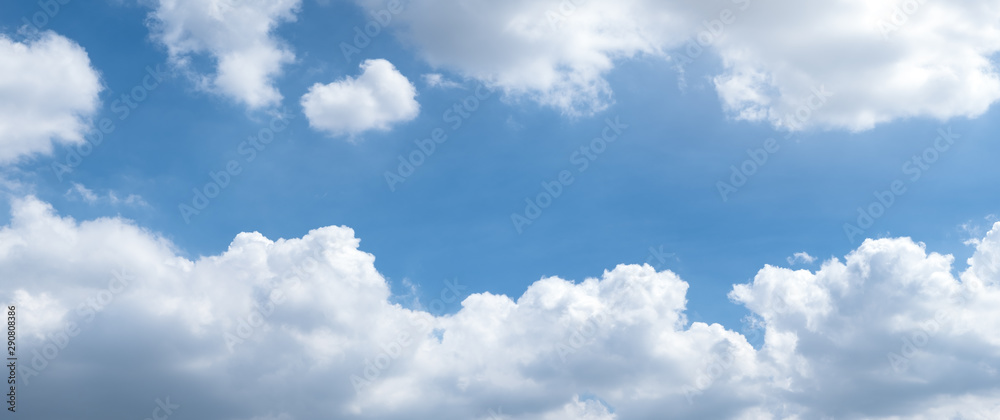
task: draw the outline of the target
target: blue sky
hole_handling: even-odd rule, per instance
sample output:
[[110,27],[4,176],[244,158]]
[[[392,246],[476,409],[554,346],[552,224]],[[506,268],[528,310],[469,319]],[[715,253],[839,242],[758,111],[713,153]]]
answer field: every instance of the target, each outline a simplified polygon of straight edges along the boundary
[[[39,195],[65,213],[82,219],[121,214],[168,236],[192,257],[222,252],[237,232],[258,231],[271,238],[299,237],[317,226],[345,225],[357,230],[363,249],[378,256],[377,267],[395,283],[404,278],[429,286],[456,277],[477,291],[495,291],[515,296],[537,278],[554,275],[580,280],[621,263],[645,263],[653,247],[676,255],[666,266],[692,279],[692,308],[707,320],[730,323],[742,316],[723,299],[731,285],[749,279],[763,263],[780,264],[795,252],[805,251],[822,258],[842,255],[854,248],[844,235],[842,224],[856,219],[856,207],[869,204],[874,190],[887,190],[906,160],[932,144],[939,127],[952,126],[963,139],[867,235],[911,236],[941,249],[961,251],[961,224],[997,211],[971,191],[985,187],[998,169],[986,158],[996,152],[987,134],[990,118],[941,122],[926,118],[894,123],[865,133],[807,131],[790,138],[766,125],[731,121],[721,111],[716,93],[705,79],[718,70],[718,59],[704,56],[689,71],[690,87],[681,93],[672,64],[655,58],[621,64],[609,77],[615,96],[615,105],[594,116],[572,118],[531,103],[505,103],[493,96],[396,192],[390,192],[383,173],[398,168],[397,156],[416,150],[413,141],[444,125],[440,114],[473,92],[477,84],[472,81],[457,89],[420,89],[421,116],[386,133],[367,133],[353,144],[310,131],[294,99],[282,104],[294,115],[291,123],[205,212],[186,225],[176,206],[191,199],[191,189],[209,181],[208,172],[220,170],[237,155],[237,145],[270,121],[237,105],[192,90],[181,78],[171,77],[122,122],[93,155],[60,182],[49,168],[68,148],[24,166],[37,180]],[[379,36],[348,65],[333,40],[351,40],[360,12],[350,4],[306,4],[295,27],[279,31],[304,57],[277,85],[292,98],[315,82],[325,82],[355,74],[362,59],[388,58],[419,86],[419,75],[435,71],[417,60],[390,36]],[[72,3],[66,6],[74,18],[54,17],[49,27],[82,43],[107,85],[101,116],[118,117],[109,103],[141,81],[147,66],[167,65],[164,50],[153,43],[142,21],[148,10],[132,5],[105,4],[78,12]],[[576,167],[568,161],[573,151],[588,143],[603,126],[603,119],[616,116],[630,127],[620,143],[612,145],[524,234],[517,234],[509,216],[561,170]],[[715,183],[730,178],[730,167],[748,159],[745,149],[760,148],[769,136],[780,140],[781,150],[731,200],[723,203]],[[74,181],[94,190],[141,195],[151,207],[124,209],[88,205],[64,196]],[[25,5],[4,24],[11,28],[37,8]],[[104,32],[83,23],[91,19],[110,22]],[[929,213],[943,223],[920,223]]]
[[[650,263],[658,271],[669,270],[687,282],[687,322],[717,323],[734,332],[746,327],[744,316],[766,312],[733,301],[733,285],[753,282],[765,265],[819,271],[822,262],[854,252],[865,238],[911,238],[931,251],[955,256],[949,275],[960,277],[979,243],[996,219],[995,180],[1000,174],[996,101],[995,40],[981,33],[972,47],[990,67],[952,63],[946,71],[969,83],[941,80],[921,67],[897,74],[884,69],[914,64],[904,55],[928,39],[920,25],[937,28],[929,13],[911,15],[923,24],[902,27],[885,41],[900,57],[896,64],[866,63],[847,28],[840,44],[816,35],[815,48],[825,48],[840,64],[817,61],[794,46],[765,46],[767,33],[761,5],[726,28],[728,38],[710,46],[680,73],[676,65],[691,37],[648,29],[658,25],[609,14],[611,27],[644,34],[646,46],[622,34],[621,46],[580,52],[600,55],[603,61],[562,57],[550,69],[543,53],[520,48],[481,22],[482,33],[462,32],[476,26],[456,17],[426,18],[455,9],[442,2],[408,8],[348,61],[339,47],[385,6],[371,2],[305,0],[278,12],[250,2],[235,7],[269,9],[271,31],[219,35],[167,12],[167,1],[67,3],[42,28],[83,48],[101,87],[96,108],[81,112],[91,132],[107,117],[115,127],[71,173],[58,174],[52,168],[82,143],[52,136],[53,148],[6,158],[4,221],[16,227],[10,208],[30,196],[51,205],[55,214],[81,221],[112,217],[169,243],[177,257],[192,260],[225,253],[240,232],[258,232],[270,240],[300,238],[323,226],[349,226],[393,294],[390,300],[418,310],[436,298],[446,279],[466,285],[461,297],[488,292],[516,299],[540,279],[553,276],[579,283],[620,265]],[[318,95],[316,115],[304,109],[304,96],[319,84],[365,94],[361,65],[367,59],[387,62],[377,86],[410,86],[414,93],[369,93],[377,108],[400,109],[379,123],[357,129],[366,111],[338,115],[336,101]],[[256,40],[293,55],[259,85],[249,75],[233,88],[218,76],[219,56],[243,44],[223,38]],[[574,180],[520,233],[510,218],[567,169]],[[898,178],[907,190],[853,242],[845,233],[844,223],[857,224],[858,207],[868,208]],[[206,208],[186,221],[179,208],[232,160],[241,168]],[[448,136],[405,181],[390,188],[385,178],[437,128]],[[42,11],[37,3],[19,2],[0,11],[0,31],[13,43],[42,42],[22,31],[22,19]],[[778,147],[745,183],[723,199],[717,183],[730,181],[732,170],[751,160],[771,137]],[[783,119],[820,84],[833,90],[829,109],[821,106],[800,127]],[[601,134],[609,119],[628,127],[581,171],[574,154]],[[955,142],[913,180],[902,165],[933,147],[942,130],[957,134]],[[162,68],[164,77],[127,115],[112,108],[121,95],[138,91],[150,68]],[[289,121],[249,162],[240,146],[279,116]],[[715,18],[717,9],[677,6],[678,32],[697,34],[700,17]],[[455,130],[443,113],[475,95],[481,85],[493,89]],[[499,39],[481,47],[486,55],[525,57],[525,70],[473,54],[460,45],[464,39]],[[576,85],[544,84],[548,76],[540,67],[599,88],[597,96]],[[565,19],[614,10],[614,4],[593,1]],[[878,415],[936,413],[940,406],[909,412],[889,406]],[[281,96],[255,105],[250,98],[269,87]],[[291,418],[315,418],[316,405],[304,411],[287,410]],[[801,402],[805,418],[830,411]],[[464,305],[454,299],[437,315],[456,314]],[[622,418],[641,418],[646,407],[625,411]],[[339,134],[319,128],[322,121],[345,128]],[[877,418],[860,407],[846,417]],[[801,251],[817,259],[809,262],[788,259]],[[829,78],[801,76],[822,67]],[[183,51],[187,43],[210,45],[199,51]],[[900,95],[887,88],[911,79]],[[172,28],[185,34],[180,41],[166,35]],[[539,50],[580,47],[555,43]],[[571,20],[567,31],[588,31]],[[995,387],[972,396],[990,399]],[[231,414],[227,418],[251,418],[253,413]],[[796,7],[779,9],[793,19]],[[769,69],[770,58],[788,55]],[[655,7],[636,1],[632,9]],[[883,42],[876,30],[870,43]],[[755,53],[757,63],[742,62]]]

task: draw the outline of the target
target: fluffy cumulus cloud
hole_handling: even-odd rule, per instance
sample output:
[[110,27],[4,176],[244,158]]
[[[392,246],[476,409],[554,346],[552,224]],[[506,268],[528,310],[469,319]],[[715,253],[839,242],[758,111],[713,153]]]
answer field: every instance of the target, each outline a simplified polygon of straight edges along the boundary
[[[692,62],[711,54],[721,59],[722,65],[713,79],[722,106],[736,119],[764,121],[785,129],[816,127],[866,130],[879,123],[910,117],[946,118],[981,115],[1000,95],[1000,82],[991,56],[1000,49],[1000,7],[987,0],[944,2],[917,0],[851,0],[816,4],[792,1],[718,0],[695,2],[675,0],[516,0],[501,2],[467,2],[460,8],[445,0],[401,0],[405,7],[396,30],[429,64],[503,88],[511,95],[529,98],[571,114],[599,112],[613,101],[611,88],[604,78],[620,61],[642,56],[670,59],[681,72]],[[374,12],[387,7],[381,0],[356,0]]]
[[[733,287],[730,299],[747,307],[763,327],[763,343],[755,349],[744,334],[713,324],[689,322],[684,315],[688,284],[672,272],[628,264],[577,283],[554,277],[538,280],[516,299],[489,293],[467,295],[457,313],[436,316],[394,304],[388,284],[349,227],[324,227],[299,238],[270,240],[257,233],[242,233],[219,255],[188,259],[167,240],[118,217],[81,222],[57,215],[49,205],[29,197],[14,201],[11,222],[0,230],[0,301],[16,303],[20,315],[21,405],[44,418],[141,418],[162,404],[186,417],[246,419],[409,419],[413,418],[571,420],[690,418],[773,419],[985,419],[1000,416],[1000,268],[1000,223],[979,244],[965,271],[955,276],[951,256],[933,253],[908,238],[869,240],[843,259],[829,259],[816,272],[765,266],[750,283]],[[89,406],[42,404],[57,395],[72,395]],[[112,388],[90,387],[99,376]]]
[[85,141],[84,137],[91,128],[91,119],[100,107],[99,94],[103,88],[99,73],[92,66],[87,52],[77,43],[53,32],[48,31],[23,41],[15,40],[0,34],[0,104],[0,163],[8,163],[17,160],[20,156],[51,152],[55,143],[79,144]]
[[[283,66],[295,60],[295,55],[285,43],[271,34],[275,27],[284,22],[293,21],[300,5],[300,0],[253,0],[241,1],[219,0],[158,0],[151,15],[150,24],[154,37],[167,48],[171,61],[180,68],[191,72],[200,88],[227,96],[251,108],[274,106],[283,98],[274,85],[274,80],[281,75]],[[201,54],[209,56],[215,68],[213,73],[206,75],[198,74],[191,63]]]
[[907,238],[868,240],[843,260],[827,260],[817,272],[766,266],[751,283],[736,286],[729,296],[761,317],[767,328],[759,360],[782,373],[771,385],[783,391],[784,409],[800,418],[938,418],[983,419],[1000,417],[1000,389],[997,385],[997,367],[1000,362],[1000,312],[996,309],[1000,299],[997,265],[1000,260],[1000,224],[996,224],[969,261],[970,267],[958,276],[953,275],[953,256],[927,252],[923,245]]
[[[810,125],[863,130],[894,119],[913,117],[948,118],[958,116],[974,117],[981,114],[1000,97],[1000,82],[991,56],[1000,50],[1000,7],[989,1],[938,2],[921,0],[877,1],[852,0],[815,5],[791,1],[754,4],[727,29],[731,29],[718,42],[716,48],[724,63],[725,71],[714,80],[725,108],[742,118],[769,121],[776,125],[794,129]],[[813,92],[822,88],[833,94],[818,111]]]
[[301,104],[311,127],[332,136],[355,135],[368,130],[388,130],[393,124],[413,120],[419,114],[419,105],[415,98],[417,93],[414,85],[388,61],[383,59],[363,61],[360,66],[361,74],[355,78],[348,76],[341,80],[327,84],[315,83],[301,99]]

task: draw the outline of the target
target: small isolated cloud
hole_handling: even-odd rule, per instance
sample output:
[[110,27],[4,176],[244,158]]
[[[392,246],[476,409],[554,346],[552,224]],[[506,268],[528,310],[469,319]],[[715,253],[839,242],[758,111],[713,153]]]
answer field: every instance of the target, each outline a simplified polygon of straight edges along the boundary
[[505,122],[506,127],[513,131],[520,131],[525,128],[524,124],[519,123],[518,121],[514,119],[513,115],[509,115]]
[[93,203],[97,201],[98,197],[93,191],[78,183],[73,183],[71,188],[66,192],[66,196],[70,198],[78,198],[88,203]]
[[422,78],[427,85],[432,88],[453,88],[461,86],[459,83],[447,79],[442,75],[437,73],[423,74]]
[[72,200],[81,200],[89,204],[106,203],[115,206],[122,204],[129,206],[144,207],[149,205],[139,195],[133,194],[129,194],[124,198],[120,198],[114,191],[110,191],[105,195],[99,195],[82,184],[74,182],[71,188],[66,192],[65,196]]
[[393,124],[413,120],[419,113],[419,103],[415,100],[416,90],[412,83],[388,61],[383,59],[365,60],[360,66],[362,73],[355,78],[348,76],[343,79],[326,85],[315,83],[301,99],[301,104],[312,128],[332,136],[348,135],[352,136],[370,130],[388,131]]
[[805,252],[799,252],[792,254],[794,255],[786,258],[789,265],[795,265],[799,263],[811,264],[816,261],[816,258],[812,256]]
[[98,71],[92,67],[87,52],[75,42],[48,30],[37,38],[18,42],[0,33],[0,124],[0,163],[9,163],[23,156],[42,153],[51,153],[54,143],[78,144],[85,141],[84,136],[90,129],[91,119],[98,110],[100,103],[99,94],[103,89]]
[[[294,21],[301,0],[258,0],[242,1],[220,0],[159,0],[150,16],[149,24],[154,38],[166,47],[172,64],[192,73],[201,89],[218,93],[235,100],[252,109],[277,105],[283,97],[274,85],[274,80],[281,75],[283,66],[294,61],[295,55],[285,43],[273,35],[272,31],[282,22]],[[192,59],[199,54],[208,54],[216,64],[215,73],[202,76],[190,67]]]

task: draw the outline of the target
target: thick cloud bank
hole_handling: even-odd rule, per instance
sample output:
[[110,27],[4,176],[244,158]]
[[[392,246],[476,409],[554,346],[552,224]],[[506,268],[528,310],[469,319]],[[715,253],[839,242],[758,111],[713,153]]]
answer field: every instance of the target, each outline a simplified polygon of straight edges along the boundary
[[[955,276],[951,256],[930,252],[908,238],[868,240],[842,260],[828,259],[817,272],[765,266],[749,284],[734,286],[730,299],[750,309],[764,327],[764,344],[756,350],[743,335],[722,326],[687,321],[684,314],[688,284],[670,271],[657,272],[649,266],[623,265],[579,283],[549,277],[533,283],[518,299],[486,293],[468,295],[457,313],[438,317],[391,303],[390,288],[349,227],[324,227],[295,239],[270,240],[257,233],[240,233],[224,253],[192,260],[183,256],[165,239],[121,218],[80,221],[58,216],[49,205],[31,197],[14,201],[11,222],[0,230],[0,300],[18,306],[22,385],[18,408],[43,418],[145,418],[154,410],[170,410],[175,418],[262,419],[645,419],[676,418],[788,419],[855,418],[908,419],[985,419],[1000,416],[1000,283],[1000,223],[979,243],[967,270]],[[462,293],[454,284],[443,284],[442,297]],[[66,404],[46,404],[54,398],[67,398]]]
[[[993,1],[857,0],[826,2],[735,0],[524,0],[463,2],[460,8],[451,0],[401,0],[403,9],[395,26],[401,38],[431,65],[482,81],[573,115],[600,111],[613,102],[612,90],[605,78],[621,61],[641,57],[669,59],[681,73],[693,62],[711,56],[721,59],[722,68],[713,81],[723,107],[735,118],[769,123],[791,130],[812,126],[864,130],[882,122],[911,117],[947,118],[980,115],[1000,97],[1000,82],[992,56],[1000,50],[1000,7]],[[818,89],[835,94],[821,113],[804,119],[796,117]],[[387,8],[384,0],[356,0],[373,13]]]

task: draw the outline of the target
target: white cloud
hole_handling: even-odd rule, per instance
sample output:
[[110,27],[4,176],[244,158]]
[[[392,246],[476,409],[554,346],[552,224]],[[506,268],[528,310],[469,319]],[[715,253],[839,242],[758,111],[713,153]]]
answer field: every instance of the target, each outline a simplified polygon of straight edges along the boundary
[[413,120],[419,113],[419,104],[415,99],[417,89],[390,62],[383,59],[365,60],[360,66],[362,73],[356,78],[348,76],[341,80],[324,85],[319,83],[314,84],[302,98],[301,103],[311,127],[332,136],[348,135],[352,136],[368,130],[388,130],[393,124]]
[[[792,1],[715,0],[705,2],[637,0],[516,0],[501,2],[475,2],[457,8],[448,0],[406,1],[398,32],[431,65],[502,88],[510,95],[526,97],[571,114],[585,114],[603,110],[613,101],[611,88],[604,77],[621,61],[643,56],[669,58],[683,71],[687,62],[712,54],[722,58],[722,68],[713,80],[724,108],[736,119],[765,121],[782,128],[824,127],[864,130],[883,122],[912,117],[948,118],[980,115],[1000,97],[1000,81],[991,58],[1000,48],[1000,10],[986,0],[947,2],[853,0],[815,4]],[[820,86],[836,95],[804,122],[792,117]],[[356,0],[372,11],[383,7],[381,0]],[[906,21],[897,14],[894,8],[903,8]]]
[[[952,273],[952,256],[930,253],[908,238],[868,240],[843,260],[831,259],[815,272],[765,266],[749,284],[735,286],[730,297],[750,309],[765,325],[764,347],[755,350],[742,335],[717,324],[689,323],[684,314],[688,284],[670,271],[657,272],[649,266],[624,265],[576,284],[556,277],[537,280],[517,299],[483,292],[469,295],[455,314],[436,316],[394,305],[387,281],[374,269],[374,256],[358,250],[359,241],[348,227],[317,228],[301,238],[272,241],[257,233],[240,233],[224,253],[192,260],[180,255],[169,241],[120,218],[79,222],[56,215],[49,206],[31,197],[14,201],[11,223],[0,231],[0,301],[21,304],[23,368],[32,367],[34,351],[65,343],[34,377],[22,369],[24,406],[67,390],[111,411],[115,401],[147,401],[166,394],[184,410],[195,406],[204,417],[253,419],[333,417],[351,419],[654,419],[669,413],[675,418],[788,419],[800,418],[881,419],[995,418],[1000,409],[996,372],[1000,364],[1000,223],[983,239],[958,279]],[[68,322],[75,322],[78,333],[59,342]],[[117,379],[94,388],[94,372]],[[53,408],[53,417],[69,417],[69,409]]]
[[437,73],[429,73],[421,76],[424,81],[429,87],[436,88],[438,87],[443,88],[452,88],[459,87],[460,84],[446,78],[441,74]]
[[133,206],[145,207],[149,206],[141,196],[134,194],[129,194],[124,198],[118,197],[114,191],[109,191],[107,197],[109,202],[113,205],[123,204]]
[[216,68],[213,74],[196,76],[199,88],[219,93],[235,100],[252,109],[277,105],[283,97],[274,85],[275,79],[281,75],[283,66],[294,61],[295,55],[283,41],[273,36],[272,32],[280,23],[293,21],[300,5],[300,0],[159,0],[150,16],[150,25],[154,38],[166,46],[172,62],[181,68],[194,72],[191,62],[199,54],[209,54]]
[[79,197],[84,201],[88,203],[93,203],[98,200],[98,196],[94,192],[83,185],[79,183],[74,182],[71,187],[66,193],[66,197]]
[[45,31],[33,40],[17,41],[0,34],[0,104],[0,155],[0,163],[7,163],[15,161],[22,156],[51,153],[54,143],[78,144],[85,141],[84,136],[90,129],[91,119],[100,108],[99,94],[103,89],[98,72],[92,67],[88,54],[80,45],[51,31]]
[[109,190],[106,196],[97,195],[94,191],[79,183],[74,182],[69,190],[65,194],[66,197],[74,200],[78,199],[92,205],[102,201],[112,205],[116,205],[123,204],[133,206],[145,207],[149,205],[143,200],[141,196],[134,194],[127,195],[124,199],[119,197],[115,192]]
[[[980,239],[983,235],[984,226],[974,221],[971,220],[959,225],[959,230],[969,237],[963,242],[967,245],[977,245],[980,243]],[[984,228],[988,228],[992,224],[998,221],[996,214],[988,214],[982,219],[990,223]]]
[[826,261],[817,273],[765,266],[750,284],[736,286],[730,296],[762,317],[767,326],[764,348],[760,351],[761,361],[773,365],[781,374],[781,386],[790,392],[789,405],[802,418],[820,418],[822,414],[836,418],[976,418],[977,413],[992,413],[989,419],[1000,415],[995,373],[983,368],[1000,364],[1000,294],[995,267],[1000,247],[1000,224],[996,224],[970,261],[970,268],[957,278],[951,275],[953,256],[926,252],[924,246],[907,238],[868,240],[842,262],[836,259]]
[[[891,20],[894,8],[917,0],[876,2],[853,0],[816,5],[787,1],[772,4],[754,4],[716,45],[726,70],[716,80],[717,85],[735,77],[740,88],[752,93],[757,98],[728,109],[737,114],[749,109],[761,109],[764,113],[746,119],[769,121],[777,126],[796,127],[788,116],[805,104],[813,88],[823,86],[836,95],[809,121],[808,125],[864,130],[883,122],[912,117],[949,118],[958,116],[977,117],[1000,97],[1000,81],[989,56],[1000,50],[1000,28],[996,24],[1000,11],[988,1],[924,2],[887,40],[880,28]],[[762,74],[761,78],[739,78],[745,74]],[[723,101],[730,99],[726,90],[719,90]]]
[[810,264],[816,261],[816,257],[812,256],[806,252],[796,252],[792,256],[785,258],[789,265],[794,265],[799,263],[803,263]]

